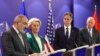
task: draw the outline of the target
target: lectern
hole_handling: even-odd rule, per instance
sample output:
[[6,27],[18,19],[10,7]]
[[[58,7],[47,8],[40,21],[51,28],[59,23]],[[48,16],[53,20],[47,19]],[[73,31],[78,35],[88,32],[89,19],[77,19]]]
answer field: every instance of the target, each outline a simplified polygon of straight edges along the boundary
[[[71,56],[87,56],[87,48],[90,46],[86,45],[84,46],[78,47],[74,49],[70,50],[63,55],[66,56],[68,56],[66,55]],[[69,54],[70,52],[70,55]]]
[[88,48],[89,52],[88,50],[88,56],[100,56],[100,44],[94,44]]
[[59,49],[61,50],[57,50],[48,54],[47,56],[63,56],[63,55],[66,50],[67,49]]

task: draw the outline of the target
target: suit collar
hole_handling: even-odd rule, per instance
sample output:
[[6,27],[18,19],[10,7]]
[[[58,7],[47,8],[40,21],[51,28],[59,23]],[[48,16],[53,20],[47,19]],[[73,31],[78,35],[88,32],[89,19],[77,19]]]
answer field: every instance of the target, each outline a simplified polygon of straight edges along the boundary
[[67,26],[64,25],[64,29],[66,29],[67,28],[71,30],[71,25],[67,27]]
[[84,29],[87,34],[90,38],[93,38],[94,36],[94,28],[91,29],[92,32],[92,36],[90,36],[89,31],[86,27],[85,29]]
[[13,25],[12,27],[18,35],[19,32],[15,26]]
[[[69,38],[71,38],[74,33],[73,34],[74,30],[74,27],[70,26],[70,31]],[[65,37],[65,28],[63,26],[63,30],[62,30]]]
[[[10,31],[11,31],[11,35],[13,36],[15,42],[16,42],[20,45],[17,47],[21,47],[23,50],[24,51],[26,50],[24,49],[26,47],[26,43],[24,48],[24,46],[23,46],[22,42],[21,42],[19,37],[17,33],[14,29],[13,26]],[[24,38],[24,44],[26,40]],[[24,37],[26,37],[25,35]]]
[[[32,33],[31,31],[31,34],[33,42],[35,43],[40,53],[40,49],[36,39],[35,38],[35,37]],[[41,39],[40,38],[40,40],[41,40]],[[34,44],[33,43],[33,45],[34,45]]]

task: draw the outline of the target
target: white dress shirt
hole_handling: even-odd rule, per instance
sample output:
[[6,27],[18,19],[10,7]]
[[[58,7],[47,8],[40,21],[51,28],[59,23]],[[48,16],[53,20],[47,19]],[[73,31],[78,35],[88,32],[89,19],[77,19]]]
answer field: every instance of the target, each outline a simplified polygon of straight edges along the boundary
[[42,45],[41,40],[39,36],[35,36],[35,38],[40,49],[40,52],[42,52]]
[[92,29],[88,29],[88,31],[91,37],[92,37],[92,32],[93,34],[92,30],[94,29],[90,28]]
[[19,37],[24,47],[24,42],[22,36],[19,32],[15,27],[14,25],[12,26],[14,30],[15,30]]
[[66,36],[66,30],[67,32],[66,28],[68,28],[68,36],[70,39],[71,29],[71,25],[67,27],[64,25],[64,31]]

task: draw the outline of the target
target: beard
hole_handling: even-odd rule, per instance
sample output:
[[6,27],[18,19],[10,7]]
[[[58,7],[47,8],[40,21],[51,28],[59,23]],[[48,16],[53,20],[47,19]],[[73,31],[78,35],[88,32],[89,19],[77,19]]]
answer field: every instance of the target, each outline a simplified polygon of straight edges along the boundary
[[20,32],[24,34],[25,33],[25,29],[21,29],[20,27],[19,32]]
[[25,33],[25,30],[18,30],[22,33]]

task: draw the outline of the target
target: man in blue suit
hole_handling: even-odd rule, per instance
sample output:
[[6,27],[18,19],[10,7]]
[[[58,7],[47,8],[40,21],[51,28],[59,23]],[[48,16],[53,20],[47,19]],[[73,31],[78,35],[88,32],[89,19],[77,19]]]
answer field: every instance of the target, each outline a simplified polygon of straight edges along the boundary
[[77,47],[79,42],[78,37],[79,39],[79,30],[71,25],[73,16],[72,17],[72,13],[68,12],[67,11],[64,15],[64,20],[63,18],[64,23],[65,24],[61,27],[57,29],[56,28],[55,36],[55,40],[54,38],[55,42],[54,40],[56,48],[57,49],[61,49],[66,48],[64,49],[69,50]]

